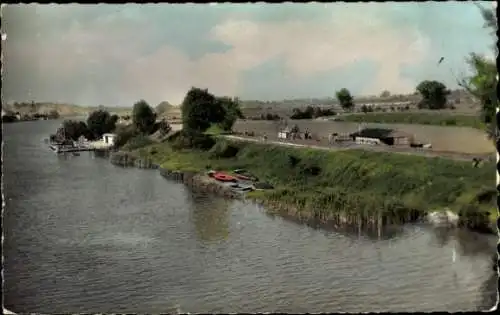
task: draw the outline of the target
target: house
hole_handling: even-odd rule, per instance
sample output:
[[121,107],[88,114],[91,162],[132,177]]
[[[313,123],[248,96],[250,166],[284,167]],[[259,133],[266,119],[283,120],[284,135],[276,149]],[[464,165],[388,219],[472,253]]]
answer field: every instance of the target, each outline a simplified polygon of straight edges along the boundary
[[408,146],[412,143],[413,143],[414,139],[413,135],[401,131],[397,131],[393,130],[387,135],[385,139],[387,144],[392,145],[401,145]]
[[377,145],[381,144],[381,143],[380,139],[374,138],[365,137],[361,137],[357,136],[356,138],[355,136],[355,143],[358,144],[364,144]]
[[104,143],[110,145],[110,146],[114,145],[116,141],[117,135],[112,133],[104,133],[102,137]]
[[414,141],[413,135],[400,131],[388,129],[376,128],[366,128],[352,134],[356,143],[363,144],[379,144],[383,143],[389,145],[398,145],[410,146]]
[[278,132],[278,139],[287,139],[289,138],[291,133],[291,129],[287,127],[283,129]]

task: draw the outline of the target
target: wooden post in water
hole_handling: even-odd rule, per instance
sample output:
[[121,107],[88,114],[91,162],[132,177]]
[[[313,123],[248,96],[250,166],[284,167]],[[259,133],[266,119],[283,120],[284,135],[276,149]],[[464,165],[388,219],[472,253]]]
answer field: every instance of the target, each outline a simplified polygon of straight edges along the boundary
[[382,229],[382,221],[381,212],[379,209],[377,220],[377,227],[378,237],[379,241],[381,239]]

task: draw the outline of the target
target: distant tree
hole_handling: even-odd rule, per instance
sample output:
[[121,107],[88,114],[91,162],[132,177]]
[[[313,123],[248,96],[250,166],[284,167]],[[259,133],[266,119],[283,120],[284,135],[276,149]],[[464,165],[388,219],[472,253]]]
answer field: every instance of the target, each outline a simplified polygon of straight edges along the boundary
[[342,88],[342,89],[336,92],[336,96],[341,106],[344,110],[352,111],[353,110],[355,105],[354,106],[353,98],[350,92],[346,88]]
[[309,107],[304,110],[305,111],[300,110],[300,108],[294,108],[293,111],[292,116],[291,114],[290,118],[295,120],[302,119],[311,119],[313,118],[314,110],[313,108],[309,106]]
[[172,129],[172,128],[166,119],[162,119],[159,123],[159,124],[158,128],[162,137],[168,134]]
[[116,125],[116,121],[118,120],[118,116],[115,115],[111,116],[109,112],[103,109],[99,109],[90,113],[87,119],[87,126],[90,131],[93,135],[94,138],[99,138],[105,133],[111,132],[115,129]]
[[363,104],[361,107],[361,111],[364,113],[370,112],[369,111],[369,107],[367,105]]
[[50,119],[56,119],[60,117],[59,112],[56,110],[54,109],[50,111],[47,116]]
[[237,119],[240,119],[244,117],[240,108],[239,100],[236,98],[232,99],[228,97],[216,97],[216,102],[218,102],[217,107],[222,107],[224,111],[224,116],[222,120],[218,125],[225,131],[230,131]]
[[81,121],[69,120],[65,120],[62,125],[62,129],[61,127],[58,131],[56,137],[63,141],[68,140],[72,140],[76,141],[82,136],[90,140],[94,139],[95,137],[94,135],[85,123],[85,122]]
[[155,113],[159,116],[163,114],[169,110],[169,109],[173,107],[174,106],[169,103],[170,102],[164,101],[157,105],[155,109]]
[[149,134],[153,131],[154,125],[156,121],[156,115],[153,110],[147,102],[142,99],[134,104],[133,108],[132,115],[133,124],[138,132],[144,134]]
[[282,119],[281,118],[279,115],[271,113],[267,113],[264,115],[262,115],[262,119],[264,120],[275,121]]
[[390,96],[391,94],[389,91],[385,90],[381,93],[380,97],[382,98],[386,98]]
[[416,88],[422,97],[419,107],[421,108],[436,109],[442,109],[446,107],[447,101],[447,97],[450,92],[443,83],[437,81],[433,81],[425,80],[420,83]]
[[198,133],[206,131],[212,124],[217,124],[223,122],[226,112],[222,102],[218,101],[215,96],[209,93],[207,89],[203,89],[192,87],[187,93],[182,103],[182,114],[183,130],[190,132],[198,132]]

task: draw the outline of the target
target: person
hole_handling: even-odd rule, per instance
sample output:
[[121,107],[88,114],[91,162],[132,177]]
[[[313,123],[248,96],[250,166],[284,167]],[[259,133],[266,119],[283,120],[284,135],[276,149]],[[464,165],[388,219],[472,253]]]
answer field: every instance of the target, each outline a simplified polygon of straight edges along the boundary
[[330,144],[331,146],[334,142],[334,134],[332,133],[330,133],[328,139],[329,146]]

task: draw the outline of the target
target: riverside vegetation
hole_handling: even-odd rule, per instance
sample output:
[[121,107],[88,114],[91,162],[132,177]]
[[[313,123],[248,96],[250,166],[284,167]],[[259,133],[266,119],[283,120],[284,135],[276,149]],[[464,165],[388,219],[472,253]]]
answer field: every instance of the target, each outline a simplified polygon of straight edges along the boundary
[[310,149],[300,149],[261,144],[230,141],[207,135],[199,138],[192,148],[180,144],[182,136],[180,132],[170,140],[160,144],[154,144],[130,151],[137,157],[150,160],[164,169],[185,172],[204,172],[210,169],[218,170],[247,169],[261,180],[272,183],[277,189],[251,192],[247,196],[267,205],[271,211],[283,212],[301,219],[314,219],[324,222],[359,224],[390,224],[407,222],[423,217],[428,211],[451,209],[459,214],[461,225],[477,230],[488,230],[496,217],[496,192],[491,187],[491,165],[486,164],[480,168],[473,168],[469,163],[452,161],[440,158],[430,159],[421,157],[359,151],[332,152]]
[[[351,150],[347,151],[329,151],[286,147],[267,144],[229,140],[219,133],[228,131],[239,114],[237,100],[215,97],[206,90],[192,88],[185,97],[182,110],[184,128],[155,143],[145,136],[131,138],[121,149],[132,156],[160,166],[164,170],[191,173],[203,173],[209,170],[221,170],[246,169],[263,181],[271,183],[276,189],[250,192],[247,197],[264,204],[269,211],[290,215],[303,220],[317,220],[325,223],[376,226],[409,222],[421,218],[430,211],[451,210],[459,214],[459,223],[471,229],[488,231],[496,217],[496,193],[492,186],[491,170],[494,163],[485,162],[481,167],[473,167],[471,163],[453,161],[441,158],[433,158]],[[196,114],[204,110],[204,115]]]

